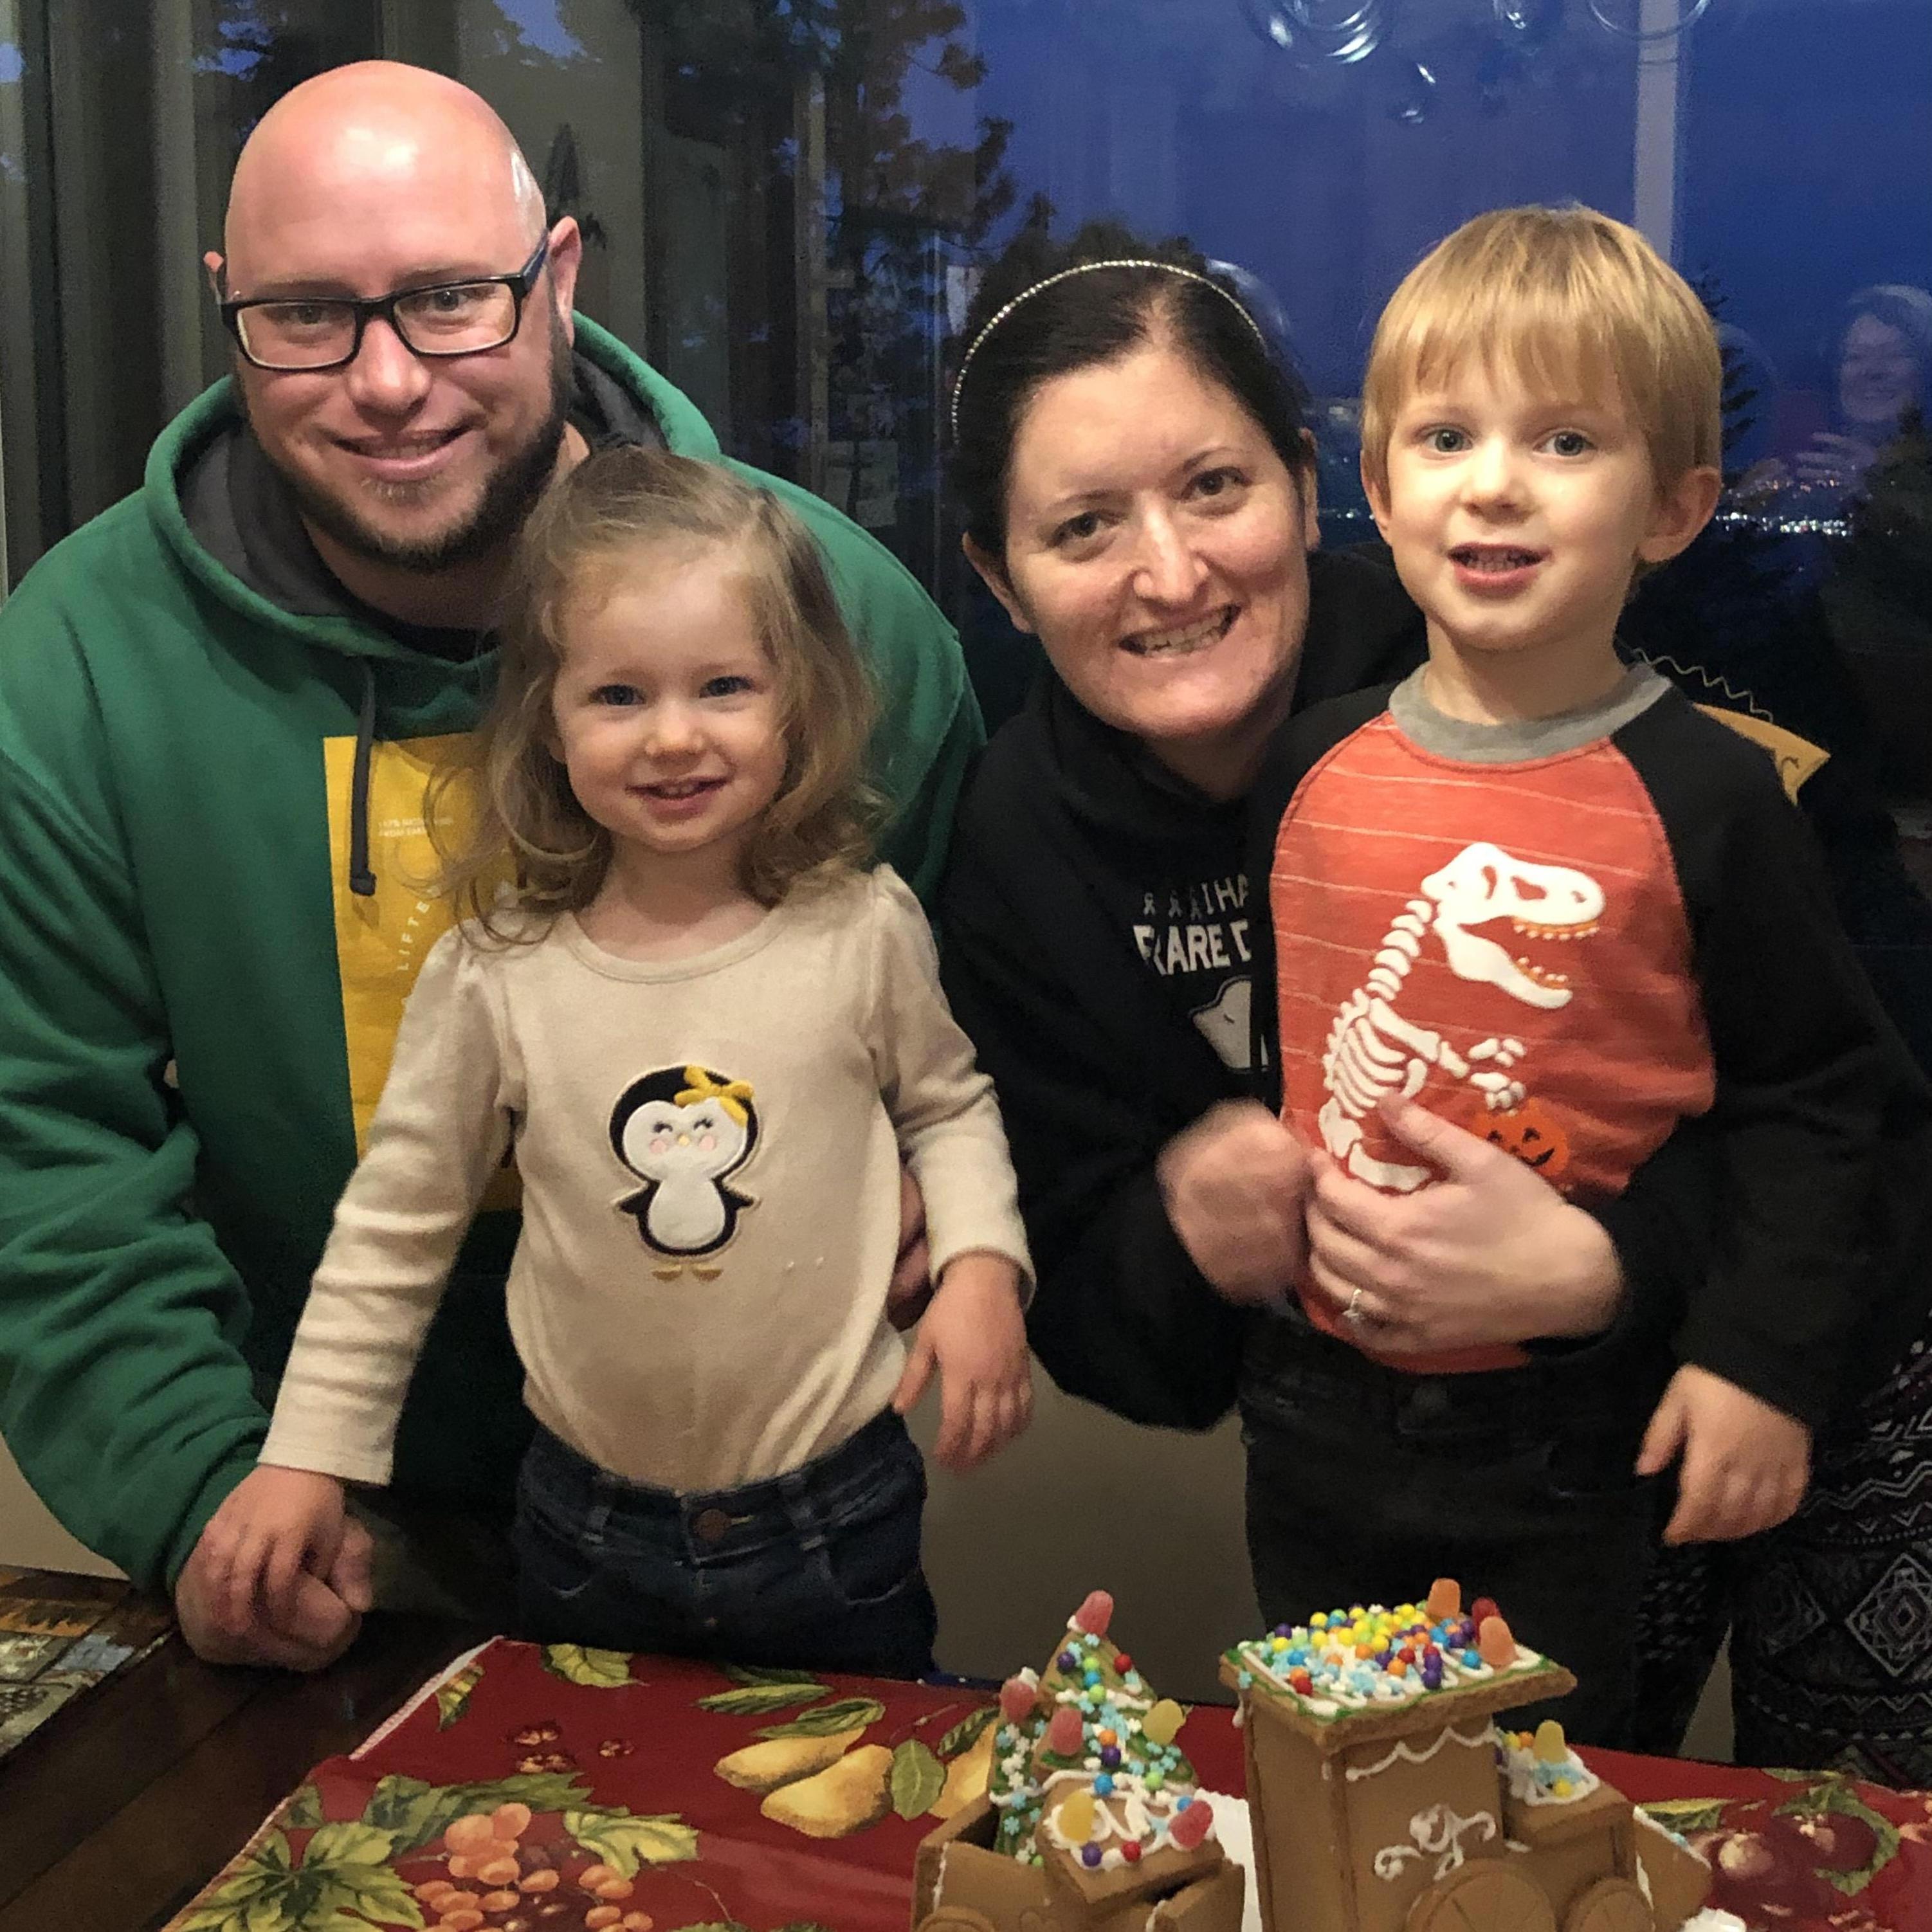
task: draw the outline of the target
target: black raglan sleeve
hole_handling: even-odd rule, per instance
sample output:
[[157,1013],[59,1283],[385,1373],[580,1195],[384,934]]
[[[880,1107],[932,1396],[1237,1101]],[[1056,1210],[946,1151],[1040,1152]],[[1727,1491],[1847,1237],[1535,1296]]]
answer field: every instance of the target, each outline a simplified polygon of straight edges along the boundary
[[[1108,984],[1117,940],[1085,908],[1076,868],[1062,864],[1014,800],[1001,798],[997,745],[958,824],[940,904],[942,981],[954,1012],[994,1083],[1012,1156],[1037,1281],[1028,1313],[1029,1339],[1042,1364],[1060,1388],[1140,1424],[1191,1430],[1210,1428],[1232,1407],[1248,1316],[1214,1294],[1168,1221],[1154,1168],[1165,1142],[1234,1088],[1177,1090],[1174,1069],[1155,1062],[1159,1035],[1123,1018],[1133,989]],[[1069,961],[1095,962],[1076,984]],[[1139,962],[1128,958],[1119,970],[1138,974]]]
[[1657,704],[1616,736],[1656,803],[1683,891],[1716,1072],[1715,1100],[1707,1123],[1719,1166],[1717,1227],[1707,1270],[1689,1294],[1677,1352],[1814,1426],[1827,1418],[1860,1363],[1862,1338],[1908,1318],[1905,1310],[1873,1304],[1926,1291],[1895,1267],[1884,1190],[1925,1190],[1928,1094],[1875,996],[1836,917],[1830,885],[1814,836],[1762,750],[1672,697]]

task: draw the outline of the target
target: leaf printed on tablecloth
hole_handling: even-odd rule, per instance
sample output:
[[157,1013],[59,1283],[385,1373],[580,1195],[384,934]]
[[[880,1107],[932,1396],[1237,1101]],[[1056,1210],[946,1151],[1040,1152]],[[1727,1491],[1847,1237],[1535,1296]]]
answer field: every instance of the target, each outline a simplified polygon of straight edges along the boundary
[[173,1932],[233,1932],[236,1927],[255,1923],[255,1907],[266,1907],[260,1921],[275,1932],[278,1922],[286,1924],[276,1903],[276,1895],[284,1891],[292,1870],[292,1856],[286,1834],[276,1830],[218,1880],[176,1925]]
[[894,1752],[888,1781],[892,1808],[900,1818],[909,1820],[922,1815],[938,1798],[945,1785],[946,1770],[932,1749],[921,1741],[913,1739],[901,1743]]
[[810,1672],[799,1666],[755,1666],[724,1661],[716,1666],[733,1684],[747,1685],[812,1682]]
[[311,1782],[301,1786],[284,1804],[278,1820],[284,1829],[314,1828],[324,1824],[326,1817],[320,1788]]
[[363,1824],[394,1834],[398,1856],[436,1842],[455,1818],[478,1811],[490,1812],[504,1804],[520,1803],[533,1812],[558,1810],[584,1803],[592,1794],[578,1779],[566,1774],[513,1774],[500,1780],[437,1786],[396,1774],[380,1779],[364,1810]]
[[754,1735],[764,1739],[790,1736],[820,1737],[868,1726],[884,1717],[884,1705],[875,1699],[852,1696],[820,1706],[786,1723],[758,1728]]
[[562,1819],[566,1831],[584,1849],[592,1852],[627,1879],[635,1878],[640,1864],[659,1865],[697,1858],[698,1834],[695,1828],[684,1823],[678,1814],[633,1815],[622,1807],[566,1811]]
[[697,1708],[731,1716],[764,1715],[796,1705],[808,1704],[830,1695],[830,1687],[821,1683],[800,1679],[740,1686],[697,1700]]
[[544,1646],[542,1656],[544,1669],[566,1681],[585,1687],[609,1689],[620,1688],[631,1682],[629,1653],[567,1644]]
[[998,1714],[998,1706],[988,1704],[977,1709],[949,1730],[942,1737],[935,1749],[941,1760],[952,1758],[969,1749]]
[[1714,1831],[1722,1828],[1726,1799],[1685,1798],[1647,1802],[1638,1808],[1657,1822],[1680,1836],[1688,1838],[1694,1833]]
[[296,1932],[330,1927],[377,1924],[418,1929],[426,1923],[406,1882],[389,1863],[394,1846],[391,1835],[356,1822],[322,1826],[310,1838],[298,1864],[292,1864],[287,1839],[276,1832],[178,1923],[177,1932]]
[[483,1675],[483,1666],[478,1660],[469,1664],[438,1687],[434,1696],[439,1713],[438,1730],[446,1730],[462,1716],[474,1690]]
[[1827,1772],[1814,1787],[1777,1807],[1773,1816],[1794,1818],[1815,1853],[1814,1870],[1827,1882],[1848,1898],[1863,1892],[1900,1849],[1900,1834],[1891,1821],[1863,1802],[1849,1780]]

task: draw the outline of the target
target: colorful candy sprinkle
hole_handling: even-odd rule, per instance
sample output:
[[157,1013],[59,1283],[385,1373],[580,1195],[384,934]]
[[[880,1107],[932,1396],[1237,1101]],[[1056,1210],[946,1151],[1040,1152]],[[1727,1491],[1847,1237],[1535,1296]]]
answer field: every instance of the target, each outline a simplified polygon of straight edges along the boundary
[[1084,1787],[1076,1787],[1060,1803],[1054,1821],[1061,1834],[1072,1844],[1083,1844],[1091,1838],[1097,1811],[1092,1792]]
[[1184,1850],[1192,1850],[1198,1846],[1206,1837],[1213,1820],[1213,1806],[1204,1798],[1175,1810],[1169,1823],[1169,1835],[1174,1845]]
[[1142,1720],[1142,1735],[1151,1743],[1162,1746],[1171,1744],[1185,1721],[1185,1714],[1179,1704],[1172,1699],[1163,1698],[1156,1702]]

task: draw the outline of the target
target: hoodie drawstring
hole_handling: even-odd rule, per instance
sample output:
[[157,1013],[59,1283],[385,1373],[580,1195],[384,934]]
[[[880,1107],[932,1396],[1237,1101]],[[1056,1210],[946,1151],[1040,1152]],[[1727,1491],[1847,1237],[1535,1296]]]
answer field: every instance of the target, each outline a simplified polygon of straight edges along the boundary
[[363,686],[352,770],[350,807],[348,884],[352,893],[364,897],[374,896],[376,885],[369,857],[369,802],[370,771],[375,733],[376,709],[376,681],[373,665],[367,658],[361,659]]

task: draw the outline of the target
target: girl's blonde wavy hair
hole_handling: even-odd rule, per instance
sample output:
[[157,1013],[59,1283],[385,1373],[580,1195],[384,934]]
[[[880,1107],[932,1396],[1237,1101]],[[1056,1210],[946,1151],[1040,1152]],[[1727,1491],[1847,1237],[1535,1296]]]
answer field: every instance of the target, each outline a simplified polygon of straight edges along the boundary
[[[573,610],[608,598],[628,576],[706,552],[737,578],[776,677],[787,762],[778,790],[752,832],[744,855],[744,886],[763,904],[775,904],[802,882],[868,860],[882,804],[862,776],[876,700],[812,537],[775,496],[721,465],[628,445],[592,454],[546,491],[519,540],[492,701],[466,752],[436,775],[430,818],[442,869],[436,888],[453,897],[458,913],[501,942],[540,938],[560,914],[587,908],[604,881],[612,838],[579,805],[554,743],[552,698]],[[455,788],[468,793],[470,810],[449,812],[441,802]],[[448,827],[468,820],[468,835],[452,838]]]

